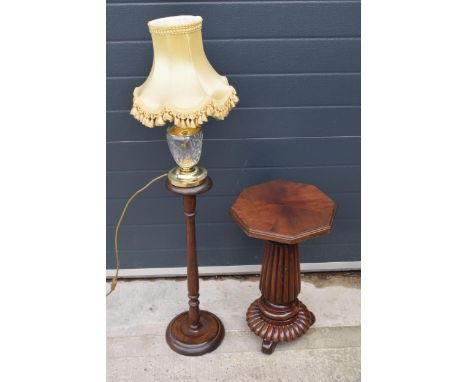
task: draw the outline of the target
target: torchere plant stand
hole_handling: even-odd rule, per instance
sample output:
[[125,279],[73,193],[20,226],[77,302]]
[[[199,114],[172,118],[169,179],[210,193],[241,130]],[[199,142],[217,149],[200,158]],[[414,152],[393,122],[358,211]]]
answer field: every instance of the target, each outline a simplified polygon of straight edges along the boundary
[[202,184],[194,187],[176,187],[168,179],[166,186],[170,191],[183,196],[183,205],[186,223],[187,257],[187,279],[188,287],[189,307],[188,311],[182,313],[175,317],[169,324],[166,333],[166,340],[171,349],[178,353],[189,356],[198,356],[212,351],[217,348],[224,338],[225,331],[222,323],[218,317],[210,312],[199,309],[199,281],[196,248],[195,216],[196,204],[196,196],[209,190],[212,186],[212,181],[209,175]]
[[263,339],[262,352],[272,354],[278,342],[291,341],[303,335],[315,323],[315,317],[298,298],[301,284],[300,279],[299,243],[329,233],[336,210],[336,203],[314,186],[280,180],[269,182],[244,189],[231,208],[230,212],[234,219],[248,236],[265,240],[264,252],[260,280],[261,297],[254,301],[247,310],[246,319],[251,330]]

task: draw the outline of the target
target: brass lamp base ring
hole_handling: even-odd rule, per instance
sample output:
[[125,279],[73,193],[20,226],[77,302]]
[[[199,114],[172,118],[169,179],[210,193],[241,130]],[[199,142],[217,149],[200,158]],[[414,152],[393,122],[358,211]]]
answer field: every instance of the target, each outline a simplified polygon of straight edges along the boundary
[[196,165],[193,169],[189,170],[185,170],[180,167],[175,167],[168,172],[168,178],[171,184],[177,187],[192,187],[200,185],[204,181],[207,176],[208,172],[205,168]]

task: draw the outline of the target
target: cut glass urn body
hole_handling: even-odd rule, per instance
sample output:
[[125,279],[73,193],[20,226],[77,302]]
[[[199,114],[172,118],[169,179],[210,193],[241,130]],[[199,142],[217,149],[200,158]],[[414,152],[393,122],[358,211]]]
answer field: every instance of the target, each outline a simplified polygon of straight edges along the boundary
[[168,175],[169,179],[173,185],[180,187],[190,187],[199,185],[203,182],[207,175],[207,169],[197,166],[201,156],[203,139],[203,132],[200,127],[194,128],[181,128],[174,126],[167,130],[167,140],[170,151],[175,161],[179,167],[172,168]]

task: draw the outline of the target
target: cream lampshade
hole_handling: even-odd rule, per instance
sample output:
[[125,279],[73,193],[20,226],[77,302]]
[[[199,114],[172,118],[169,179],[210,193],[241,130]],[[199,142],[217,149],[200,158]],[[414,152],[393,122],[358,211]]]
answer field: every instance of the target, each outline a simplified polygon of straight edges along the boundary
[[207,170],[197,165],[201,155],[203,133],[200,126],[210,117],[223,120],[238,101],[235,89],[229,85],[227,78],[218,74],[210,64],[204,52],[201,33],[202,21],[201,16],[176,16],[151,20],[148,25],[152,38],[154,53],[153,64],[149,75],[145,82],[134,90],[131,114],[146,127],[164,126],[168,121],[174,124],[166,130],[169,148],[178,166],[169,172],[169,179],[173,185],[181,187],[195,186],[203,182],[207,175]]

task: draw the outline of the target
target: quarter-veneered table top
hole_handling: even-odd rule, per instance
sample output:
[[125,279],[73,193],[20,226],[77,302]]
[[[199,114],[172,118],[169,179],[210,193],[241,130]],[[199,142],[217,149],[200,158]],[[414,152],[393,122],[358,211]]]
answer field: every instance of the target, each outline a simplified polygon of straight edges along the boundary
[[311,185],[280,180],[265,183],[245,188],[236,200],[230,210],[232,216],[248,236],[261,239],[274,241],[287,244],[295,244],[330,232],[336,208],[336,203],[316,187]]

